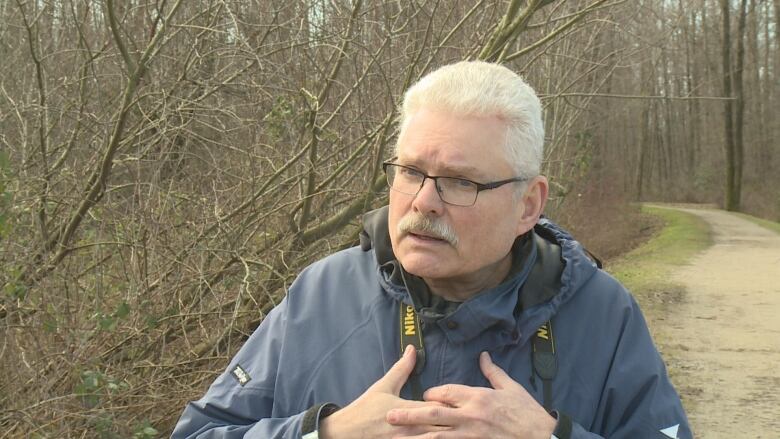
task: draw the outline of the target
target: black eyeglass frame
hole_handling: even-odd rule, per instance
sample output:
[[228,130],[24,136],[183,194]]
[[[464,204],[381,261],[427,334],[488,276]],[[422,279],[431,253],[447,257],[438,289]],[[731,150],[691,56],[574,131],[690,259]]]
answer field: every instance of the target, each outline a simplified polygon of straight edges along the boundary
[[[393,189],[388,178],[388,184],[390,188],[404,194],[411,195],[417,195],[424,185],[426,179],[430,179],[434,181],[434,185],[441,201],[447,204],[462,207],[469,207],[475,204],[480,192],[497,188],[510,183],[528,181],[530,177],[518,177],[485,183],[481,183],[465,178],[445,176],[431,176],[416,168],[400,164],[393,162],[398,158],[394,157],[382,163],[382,168],[387,178],[388,176],[387,170],[388,166],[394,166],[410,170],[420,174],[424,177],[418,189],[414,194],[410,194]],[[475,185],[477,189],[473,202],[468,205],[456,204],[446,201],[442,196],[442,190],[440,189],[438,179],[443,178],[454,180],[461,180]]]

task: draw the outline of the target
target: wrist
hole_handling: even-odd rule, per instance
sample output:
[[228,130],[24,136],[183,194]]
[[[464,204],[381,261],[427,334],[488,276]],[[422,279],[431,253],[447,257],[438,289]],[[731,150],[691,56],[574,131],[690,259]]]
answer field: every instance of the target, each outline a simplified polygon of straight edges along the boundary
[[333,439],[339,437],[338,432],[334,430],[338,427],[337,417],[331,416],[327,416],[320,421],[319,428],[319,434],[318,439]]
[[535,428],[535,431],[533,435],[534,438],[543,439],[550,439],[556,426],[557,420],[554,413],[547,413],[546,411],[542,413],[548,414],[539,420]]

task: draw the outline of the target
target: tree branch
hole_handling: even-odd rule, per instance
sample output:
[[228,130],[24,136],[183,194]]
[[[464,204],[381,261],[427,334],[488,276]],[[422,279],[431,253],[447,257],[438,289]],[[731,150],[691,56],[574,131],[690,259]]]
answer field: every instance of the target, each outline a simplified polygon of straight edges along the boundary
[[590,12],[609,0],[597,0],[597,1],[585,8],[568,21],[559,27],[555,29],[533,44],[504,57],[502,61],[510,61],[536,49],[542,46],[581,20]]

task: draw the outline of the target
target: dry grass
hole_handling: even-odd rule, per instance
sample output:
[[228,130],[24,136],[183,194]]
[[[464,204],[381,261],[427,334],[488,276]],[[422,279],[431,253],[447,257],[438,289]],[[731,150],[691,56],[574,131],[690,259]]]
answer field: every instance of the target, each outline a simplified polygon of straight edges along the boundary
[[624,197],[613,193],[601,193],[594,190],[586,190],[563,204],[553,218],[565,228],[589,250],[607,264],[651,238],[664,224],[658,217],[643,213],[639,205],[629,203]]

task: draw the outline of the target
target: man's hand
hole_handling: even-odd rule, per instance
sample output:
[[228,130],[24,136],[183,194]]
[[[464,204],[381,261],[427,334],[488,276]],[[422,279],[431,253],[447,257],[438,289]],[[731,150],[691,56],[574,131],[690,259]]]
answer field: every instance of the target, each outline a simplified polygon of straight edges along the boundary
[[479,360],[481,370],[494,389],[450,384],[432,388],[425,392],[424,397],[425,401],[441,403],[445,406],[431,406],[393,409],[386,414],[388,423],[398,426],[438,426],[446,428],[436,433],[426,432],[397,437],[436,438],[497,438],[550,439],[557,421],[545,411],[521,385],[513,380],[504,371],[494,364],[487,353],[483,351]]
[[400,391],[414,368],[416,357],[415,349],[411,345],[406,348],[402,357],[386,374],[369,388],[357,399],[345,407],[322,420],[319,431],[319,437],[325,439],[388,438],[406,435],[415,435],[443,429],[439,427],[425,425],[393,426],[387,423],[386,418],[388,411],[395,408],[419,408],[440,405],[436,403],[404,400],[399,397]]

